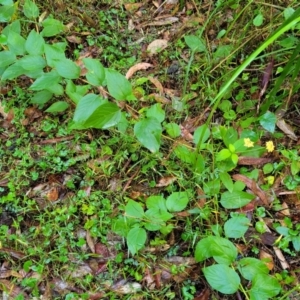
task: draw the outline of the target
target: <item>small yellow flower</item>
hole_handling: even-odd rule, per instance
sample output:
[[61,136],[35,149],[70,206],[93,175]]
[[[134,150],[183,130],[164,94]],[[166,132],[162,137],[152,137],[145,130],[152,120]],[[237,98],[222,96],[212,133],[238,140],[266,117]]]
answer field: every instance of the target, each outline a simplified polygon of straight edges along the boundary
[[267,141],[266,144],[266,148],[268,152],[273,152],[275,148],[274,143],[273,145],[273,141]]
[[254,147],[254,142],[251,141],[250,138],[244,138],[244,146],[250,148],[250,147]]

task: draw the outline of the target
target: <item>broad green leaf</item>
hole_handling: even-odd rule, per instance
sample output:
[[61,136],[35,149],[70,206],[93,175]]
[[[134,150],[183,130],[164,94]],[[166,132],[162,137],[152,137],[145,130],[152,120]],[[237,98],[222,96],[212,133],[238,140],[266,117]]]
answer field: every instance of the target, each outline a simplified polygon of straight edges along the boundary
[[228,149],[230,144],[234,144],[238,139],[238,134],[236,130],[232,127],[227,128],[229,129],[223,128],[221,132],[221,133],[223,141]]
[[190,164],[193,164],[195,160],[195,154],[193,150],[184,145],[179,145],[175,147],[174,152],[177,157],[183,162]]
[[50,86],[56,84],[60,82],[61,78],[57,72],[53,70],[54,71],[48,72],[50,73],[45,73],[39,78],[35,80],[33,84],[29,87],[30,90],[34,90],[37,91],[46,89]]
[[186,35],[185,37],[184,35],[185,42],[192,51],[193,52],[204,52],[206,49],[206,47],[204,43],[201,39],[196,36],[192,35]]
[[130,218],[134,218],[141,219],[144,217],[144,211],[140,203],[137,202],[130,199],[125,207],[125,211],[126,217]]
[[25,44],[25,48],[28,53],[32,55],[40,55],[44,53],[44,48],[45,42],[42,36],[34,30],[32,30],[29,34],[26,40]]
[[147,230],[152,231],[157,231],[159,230],[166,225],[164,221],[158,213],[159,213],[159,211],[155,209],[150,209],[145,212],[145,216],[146,220],[144,224],[144,226]]
[[19,19],[15,21],[8,25],[2,30],[2,34],[6,36],[8,36],[12,31],[19,34],[21,33],[21,24]]
[[201,138],[201,141],[202,145],[200,147],[207,141],[210,136],[210,131],[207,125],[205,124],[196,129],[194,133],[194,142],[197,146],[200,141]]
[[15,62],[16,62],[16,56],[13,52],[9,51],[1,51],[0,54],[0,68],[6,67],[11,64]]
[[149,118],[156,118],[160,123],[164,121],[165,117],[165,112],[162,108],[160,103],[158,103],[153,105],[147,110],[146,115]]
[[264,18],[262,14],[260,13],[258,14],[257,14],[255,18],[253,20],[253,25],[257,27],[261,26],[263,23]]
[[258,274],[268,274],[269,270],[265,263],[258,259],[251,257],[246,257],[238,261],[238,269],[242,276],[246,279],[250,281],[252,281],[254,277]]
[[25,0],[25,2],[23,6],[23,12],[26,17],[30,19],[34,19],[38,17],[39,15],[39,10],[37,6],[33,1],[29,0]]
[[130,83],[126,78],[125,76],[114,70],[110,69],[105,69],[105,74],[107,83],[107,87],[110,94],[113,97],[117,100],[135,100],[135,98],[132,92],[132,87]]
[[158,208],[152,208],[148,210],[147,210],[145,214],[147,214],[148,219],[150,215],[155,215],[161,220],[165,222],[173,218],[173,215],[165,210],[162,210]]
[[244,206],[250,202],[255,198],[255,196],[246,192],[242,191],[235,191],[235,190],[232,192],[224,192],[221,196],[221,201],[220,201],[223,207],[229,209],[233,209],[240,208]]
[[76,85],[70,80],[67,81],[66,89],[66,93],[71,100],[76,104],[78,104],[78,103],[83,96],[87,93],[90,87],[89,85]]
[[46,112],[53,113],[62,112],[66,110],[69,106],[70,105],[66,102],[64,101],[58,101],[54,103],[46,110]]
[[146,205],[148,209],[155,208],[153,209],[158,209],[162,210],[167,211],[166,202],[163,196],[149,196],[146,201]]
[[0,7],[0,22],[4,23],[5,22],[9,22],[11,19],[15,11],[15,7],[13,3],[12,3],[8,5],[4,5]]
[[203,189],[205,194],[211,196],[219,194],[220,190],[220,180],[219,178],[215,178],[215,179],[203,183]]
[[279,294],[281,290],[281,286],[279,282],[274,278],[269,275],[258,273],[253,279],[251,288],[249,292],[251,299],[252,300],[261,300],[274,299],[275,296]]
[[49,37],[54,36],[61,33],[65,30],[65,26],[59,21],[55,19],[51,18],[48,18],[42,22],[43,27],[44,27],[41,33],[41,35],[45,37]]
[[250,223],[249,219],[243,215],[239,215],[231,218],[225,222],[224,227],[225,235],[229,238],[239,238],[243,237],[247,230],[248,230]]
[[171,212],[179,212],[185,209],[189,201],[189,196],[187,192],[173,192],[167,199],[166,201],[166,205],[167,209]]
[[26,40],[19,34],[14,31],[10,31],[10,32],[7,38],[7,45],[10,51],[15,54],[18,55],[24,55],[25,51],[25,46]]
[[231,243],[228,239],[216,236],[209,236],[202,239],[197,243],[195,251],[195,258],[197,262],[200,262],[211,257],[212,257],[219,263],[229,265],[236,259],[237,255],[237,250],[233,243]]
[[53,95],[54,94],[49,91],[45,90],[43,90],[34,94],[30,101],[31,103],[40,105],[44,105],[46,103],[51,99]]
[[136,222],[137,221],[133,219],[129,219],[123,216],[120,216],[117,218],[112,219],[112,231],[119,235],[123,237],[125,237],[129,234],[128,233],[132,227]]
[[171,138],[175,138],[180,136],[181,132],[179,125],[175,123],[169,123],[165,125],[166,130],[168,134]]
[[277,123],[277,118],[275,114],[270,112],[271,111],[267,111],[265,114],[260,117],[260,125],[266,130],[272,133],[274,133],[275,129],[276,121]]
[[23,57],[19,60],[19,62],[20,66],[26,70],[30,71],[37,70],[41,70],[46,66],[46,62],[44,58],[42,56],[36,55],[27,55]]
[[300,236],[295,236],[291,238],[293,246],[296,251],[300,251]]
[[223,172],[219,174],[219,176],[221,180],[221,181],[226,188],[227,188],[229,192],[232,192],[234,187],[232,179],[230,175],[226,172]]
[[143,120],[142,120],[135,124],[134,129],[134,133],[137,138],[142,145],[152,152],[158,152],[160,147],[161,140],[162,128],[160,123],[157,119],[153,118],[147,118]]
[[217,153],[216,160],[217,161],[222,161],[228,159],[230,156],[231,158],[232,152],[231,154],[230,150],[226,149],[222,149],[221,151]]
[[144,247],[146,241],[147,235],[145,229],[139,227],[135,227],[130,230],[126,238],[128,249],[132,255],[135,255],[138,251]]
[[44,45],[44,49],[46,57],[47,63],[49,66],[53,68],[55,66],[56,62],[60,60],[64,60],[66,58],[65,55],[66,43],[57,43],[50,45],[46,44]]
[[295,11],[295,9],[291,7],[288,7],[284,9],[283,14],[286,21],[289,17],[291,17]]
[[60,96],[64,94],[64,89],[62,85],[58,83],[52,83],[52,84],[47,86],[45,89],[49,91],[55,95],[58,96]]
[[65,58],[55,62],[54,65],[54,67],[60,76],[67,79],[75,79],[79,78],[80,74],[80,67],[75,64],[72,60],[68,59]]
[[116,125],[120,121],[121,115],[120,110],[116,104],[108,102],[108,101],[100,98],[98,95],[88,94],[80,100],[76,108],[73,120],[75,123],[73,127],[75,129],[97,128],[101,129],[105,129]]
[[231,268],[226,265],[221,264],[217,264],[202,269],[203,272],[206,279],[212,288],[224,294],[232,294],[236,293],[239,287],[240,283],[240,279],[237,273]]
[[104,85],[105,77],[105,70],[103,66],[98,60],[89,58],[84,58],[83,60],[84,64],[88,71],[88,72],[86,75],[86,77],[89,83],[95,86],[102,86]]
[[6,69],[2,75],[1,79],[2,81],[15,79],[21,75],[22,75],[27,71],[20,66],[19,62],[14,63],[16,64],[11,65]]

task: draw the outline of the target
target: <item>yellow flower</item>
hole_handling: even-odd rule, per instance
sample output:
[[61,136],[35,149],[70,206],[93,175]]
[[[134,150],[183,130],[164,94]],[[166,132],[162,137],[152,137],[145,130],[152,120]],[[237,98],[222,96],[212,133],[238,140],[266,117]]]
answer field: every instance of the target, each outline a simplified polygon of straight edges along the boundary
[[254,142],[251,141],[250,138],[244,138],[244,146],[250,148],[250,147],[254,147]]
[[267,141],[266,144],[266,148],[268,152],[273,152],[275,148],[274,143],[273,145],[273,141]]

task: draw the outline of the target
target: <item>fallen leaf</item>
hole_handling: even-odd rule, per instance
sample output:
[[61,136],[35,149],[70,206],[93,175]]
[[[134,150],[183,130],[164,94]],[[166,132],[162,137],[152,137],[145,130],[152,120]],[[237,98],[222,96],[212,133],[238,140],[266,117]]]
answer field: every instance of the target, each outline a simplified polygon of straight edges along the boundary
[[127,280],[123,279],[113,284],[110,288],[111,291],[121,294],[132,294],[136,293],[142,289],[142,285],[136,282],[128,282]]
[[164,88],[163,87],[159,80],[157,78],[151,77],[149,75],[148,80],[152,83],[153,83],[158,90],[161,94],[164,92]]
[[163,26],[172,24],[180,20],[176,17],[166,17],[165,19],[155,20],[157,21],[143,23],[138,25],[137,28],[140,29],[144,27],[153,26]]
[[140,70],[145,70],[151,67],[153,67],[153,65],[149,63],[141,62],[143,63],[138,63],[130,68],[127,72],[125,76],[127,79],[131,78],[134,73]]
[[2,290],[6,295],[11,296],[7,298],[10,299],[14,299],[18,296],[21,296],[22,294],[23,298],[21,299],[28,299],[28,297],[21,291],[23,290],[9,281],[5,279],[0,279],[0,290]]
[[168,176],[160,178],[157,184],[156,183],[156,187],[164,187],[169,185],[176,181],[177,177],[173,176]]
[[264,158],[248,157],[240,156],[238,159],[238,165],[264,165],[264,164],[272,162],[274,160],[271,158]]
[[73,35],[69,36],[66,37],[69,42],[76,44],[80,44],[82,43],[82,39],[80,37]]
[[125,10],[129,12],[133,13],[138,10],[138,9],[144,5],[143,3],[126,3],[128,4],[124,4]]
[[291,139],[295,141],[298,141],[298,138],[294,132],[292,128],[289,124],[286,123],[284,119],[279,119],[276,123],[277,127],[283,132]]
[[150,55],[156,54],[163,50],[164,49],[168,46],[168,41],[166,40],[160,39],[156,39],[158,40],[155,40],[148,45],[147,50],[148,51]]
[[209,300],[210,298],[210,290],[207,288],[206,288],[202,291],[200,292],[202,293],[197,293],[193,300]]
[[266,265],[269,270],[273,270],[274,268],[274,262],[273,257],[272,255],[268,253],[263,250],[260,250],[259,256],[260,260],[262,260]]
[[92,237],[91,236],[90,232],[88,229],[86,232],[86,240],[89,247],[92,253],[95,253],[95,244]]

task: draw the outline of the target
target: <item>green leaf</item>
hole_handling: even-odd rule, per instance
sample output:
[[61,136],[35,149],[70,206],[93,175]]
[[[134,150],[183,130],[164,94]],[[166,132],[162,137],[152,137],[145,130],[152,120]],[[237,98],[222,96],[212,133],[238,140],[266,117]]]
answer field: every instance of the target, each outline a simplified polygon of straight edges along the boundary
[[210,131],[207,125],[205,124],[196,129],[194,133],[194,142],[197,146],[200,141],[200,138],[202,138],[201,141],[202,145],[201,146],[207,141],[210,136]]
[[29,0],[25,0],[25,2],[23,8],[23,12],[26,17],[30,19],[34,19],[38,17],[39,15],[39,10],[37,6],[33,1]]
[[1,79],[2,81],[15,79],[21,75],[22,75],[27,71],[20,66],[19,62],[16,62],[16,63],[8,67],[3,73]]
[[295,9],[291,7],[288,7],[284,9],[283,14],[286,21],[289,17],[291,17],[295,11]]
[[220,190],[220,179],[218,178],[216,178],[207,182],[203,183],[203,189],[205,194],[211,196],[219,194]]
[[49,37],[54,36],[61,33],[65,30],[65,26],[59,21],[55,19],[51,18],[48,18],[42,22],[42,24],[44,28],[41,33],[41,35],[45,37]]
[[277,119],[275,114],[268,111],[265,114],[260,117],[260,125],[266,130],[272,133],[274,133],[275,129],[275,124],[276,126]]
[[274,299],[275,296],[279,294],[281,290],[281,286],[279,282],[274,278],[269,275],[263,274],[258,274],[253,278],[252,282],[252,286],[249,292],[251,299],[252,300],[266,300],[272,298]]
[[216,160],[217,161],[222,161],[228,159],[230,156],[231,158],[232,152],[231,154],[230,150],[226,149],[222,149],[221,151],[217,153]]
[[179,125],[175,123],[169,123],[165,125],[166,130],[168,134],[171,138],[175,138],[180,136],[181,132]]
[[66,102],[64,101],[58,101],[54,103],[46,110],[46,112],[53,113],[62,112],[66,110],[69,106],[70,105]]
[[117,105],[106,100],[100,98],[99,96],[95,95],[88,94],[80,100],[76,108],[73,120],[75,123],[73,127],[75,129],[81,129],[92,128],[105,129],[117,125],[121,118],[121,112]]
[[160,103],[159,103],[152,105],[147,111],[146,116],[149,118],[156,118],[160,123],[164,121],[165,117],[165,112],[162,108]]
[[16,56],[13,52],[9,51],[1,51],[0,54],[0,68],[6,67],[11,64],[15,62],[16,60]]
[[201,39],[196,36],[192,35],[186,35],[185,37],[184,35],[185,42],[192,51],[193,52],[204,52],[206,49],[206,47],[204,43]]
[[232,192],[234,187],[232,179],[230,175],[226,172],[223,172],[219,174],[219,176],[221,180],[221,181],[228,190],[230,192]]
[[58,83],[54,83],[52,84],[47,86],[45,89],[49,91],[55,95],[58,96],[62,96],[64,93],[64,89],[62,85]]
[[105,70],[102,64],[97,60],[89,58],[84,58],[83,61],[84,64],[88,71],[88,72],[86,75],[86,77],[89,83],[95,86],[102,86],[104,85],[105,77]]
[[71,80],[67,80],[67,83],[65,91],[69,98],[76,104],[78,104],[80,100],[88,91],[90,87],[89,85],[75,85]]
[[233,243],[232,243],[227,239],[221,237],[215,236],[209,236],[202,239],[197,243],[195,251],[195,258],[197,262],[200,262],[211,257],[212,257],[219,263],[229,265],[236,259],[237,255],[237,250]]
[[72,60],[68,59],[65,58],[55,62],[54,64],[54,68],[55,68],[59,75],[67,79],[75,79],[79,78],[80,74],[80,67],[75,64]]
[[25,48],[28,53],[32,55],[42,55],[44,52],[44,48],[45,42],[42,36],[34,30],[32,30],[29,34],[26,40],[25,44]]
[[195,153],[191,149],[184,145],[179,145],[175,147],[174,152],[177,157],[182,161],[189,164],[193,164],[195,160]]
[[140,203],[137,202],[130,199],[125,207],[125,211],[126,217],[131,218],[135,218],[140,219],[144,218],[144,211]]
[[163,196],[149,196],[146,201],[146,205],[148,209],[154,208],[155,209],[159,209],[163,211],[167,211],[166,202]]
[[202,269],[203,272],[206,279],[212,288],[224,294],[232,294],[236,293],[239,287],[240,283],[240,279],[237,273],[231,268],[226,265],[221,264],[217,264]]
[[164,221],[161,217],[159,213],[159,210],[155,209],[150,209],[145,212],[146,223],[145,221],[144,226],[147,230],[152,231],[157,231],[159,230],[166,225]]
[[269,270],[265,263],[258,259],[250,257],[246,257],[238,261],[238,269],[242,276],[246,279],[250,281],[252,281],[254,277],[258,274],[268,274]]
[[13,2],[5,6],[2,2],[2,6],[0,8],[0,22],[4,23],[5,22],[9,22],[15,11],[15,7],[13,3]]
[[128,249],[132,255],[135,255],[138,251],[144,247],[146,241],[147,235],[145,230],[144,229],[139,227],[135,227],[130,230],[126,238]]
[[221,196],[221,201],[220,201],[223,207],[229,209],[233,209],[240,208],[251,202],[255,197],[255,196],[246,192],[240,191],[235,191],[235,190],[232,192],[224,192]]
[[46,89],[50,86],[56,84],[60,82],[61,78],[57,72],[53,70],[52,71],[48,73],[44,73],[41,77],[35,80],[33,84],[29,87],[30,90],[34,90],[36,91]]
[[46,66],[46,62],[42,56],[36,55],[27,55],[23,57],[19,60],[19,62],[20,66],[26,70],[32,71],[35,70],[41,70]]
[[34,94],[30,101],[31,103],[40,105],[44,105],[46,103],[51,99],[53,95],[54,94],[49,91],[45,90],[43,90]]
[[25,51],[25,45],[26,41],[20,34],[15,32],[16,31],[10,31],[10,32],[7,38],[7,43],[9,50],[13,53],[17,55],[24,55]]
[[46,44],[44,45],[44,49],[46,57],[47,64],[51,67],[54,68],[55,65],[57,61],[66,59],[65,55],[66,45],[68,44],[64,43],[57,43],[50,45]]
[[153,118],[147,118],[135,124],[134,129],[134,133],[137,138],[142,145],[152,152],[158,152],[160,147],[161,140],[162,128],[160,123],[157,119]]
[[105,72],[108,90],[111,96],[113,97],[117,100],[135,100],[135,98],[132,92],[132,88],[130,83],[126,78],[125,76],[114,70],[109,69],[105,69]]
[[257,14],[255,18],[253,20],[253,25],[257,27],[261,26],[263,24],[263,20],[264,20],[263,16],[260,12],[259,14]]
[[225,235],[229,238],[239,238],[243,237],[247,230],[248,230],[250,223],[248,218],[243,215],[237,215],[239,216],[235,216],[225,222],[224,227]]
[[185,209],[189,201],[189,196],[187,192],[173,192],[167,199],[166,201],[166,205],[167,209],[171,212],[179,212]]
[[295,236],[293,237],[292,237],[291,241],[292,239],[292,242],[293,246],[296,251],[300,251],[300,236]]

